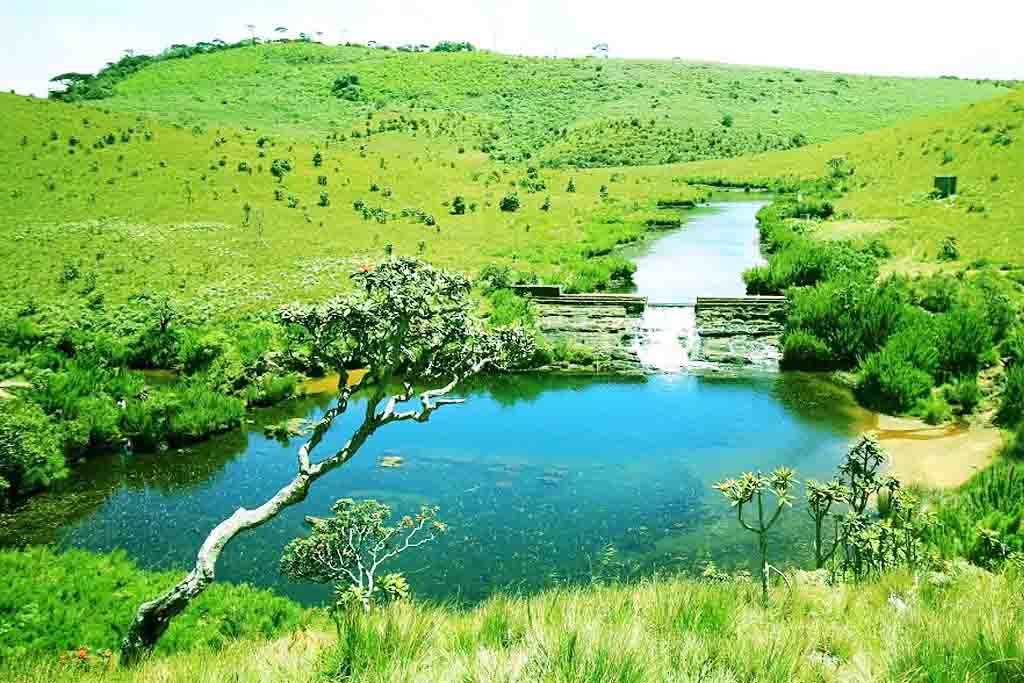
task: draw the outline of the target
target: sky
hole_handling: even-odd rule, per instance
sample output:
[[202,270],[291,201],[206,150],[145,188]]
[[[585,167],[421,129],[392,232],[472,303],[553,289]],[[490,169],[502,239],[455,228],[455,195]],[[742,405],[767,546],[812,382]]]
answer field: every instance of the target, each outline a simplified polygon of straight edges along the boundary
[[390,0],[308,0],[300,2],[285,0],[177,0],[157,3],[150,0],[4,0],[0,5],[0,38],[7,47],[0,54],[0,90],[45,96],[51,76],[68,71],[94,72],[126,51],[154,53],[172,44],[219,38],[230,42],[249,35],[245,25],[255,23],[257,35],[272,36],[275,27],[286,26],[292,34],[322,32],[323,42],[434,43],[441,40],[467,40],[479,47],[514,54],[573,56],[588,55],[596,43],[607,43],[611,57],[674,58],[891,75],[1024,79],[1024,3],[1020,0],[773,0],[753,3],[746,0],[626,0]]

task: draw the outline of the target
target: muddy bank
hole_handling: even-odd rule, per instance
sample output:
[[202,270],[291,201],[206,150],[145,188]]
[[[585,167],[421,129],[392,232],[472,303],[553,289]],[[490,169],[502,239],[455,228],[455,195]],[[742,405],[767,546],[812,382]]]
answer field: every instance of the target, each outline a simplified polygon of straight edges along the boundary
[[890,456],[886,472],[896,477],[905,485],[918,485],[934,488],[954,488],[962,484],[991,462],[1003,442],[1000,430],[990,426],[959,423],[931,426],[918,419],[880,415],[872,431]]

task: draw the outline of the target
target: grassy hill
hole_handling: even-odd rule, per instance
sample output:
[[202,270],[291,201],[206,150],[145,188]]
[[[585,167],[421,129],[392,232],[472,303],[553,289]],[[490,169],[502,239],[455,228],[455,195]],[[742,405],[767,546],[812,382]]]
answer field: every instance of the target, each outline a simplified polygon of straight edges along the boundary
[[[803,149],[744,158],[686,165],[686,175],[720,177],[757,184],[775,178],[819,178],[829,173],[828,161],[838,158],[843,160],[845,195],[836,201],[837,218],[826,222],[804,223],[810,234],[826,239],[882,240],[895,255],[885,266],[892,271],[923,272],[989,263],[1009,269],[1024,269],[1024,90],[1016,90],[1000,98],[968,106],[952,113],[924,116],[890,128]],[[936,175],[958,176],[958,195],[942,200],[929,195]],[[937,258],[940,243],[949,236],[955,237],[962,258],[942,264]]]
[[[10,153],[0,172],[0,255],[6,264],[5,301],[38,300],[76,294],[85,283],[116,301],[140,290],[162,289],[224,309],[266,308],[292,299],[310,299],[338,290],[359,263],[382,258],[389,244],[397,254],[419,254],[437,263],[472,273],[490,262],[503,262],[534,276],[586,290],[606,284],[613,245],[641,238],[649,220],[661,217],[656,208],[658,199],[700,199],[702,192],[666,175],[665,169],[575,172],[498,164],[479,152],[457,153],[443,119],[423,118],[413,130],[388,130],[403,121],[378,115],[365,121],[374,131],[343,142],[329,135],[291,137],[271,131],[168,125],[148,117],[0,94],[0,112],[9,124],[0,131],[0,145]],[[278,179],[271,171],[278,159],[291,168]],[[519,209],[501,210],[502,199],[515,195]],[[464,197],[465,214],[453,216],[455,196]]]
[[[921,113],[949,110],[1006,92],[993,82],[856,76],[796,70],[671,61],[528,58],[488,53],[411,53],[359,47],[330,47],[318,44],[294,43],[242,47],[154,64],[115,84],[116,95],[103,103],[112,110],[153,115],[180,125],[247,127],[316,135],[360,129],[368,113],[394,113],[417,118],[433,112],[459,125],[458,141],[468,149],[483,149],[501,159],[557,165],[600,166],[665,163],[732,156],[818,142],[878,128]],[[332,93],[336,78],[357,76],[359,85]]]

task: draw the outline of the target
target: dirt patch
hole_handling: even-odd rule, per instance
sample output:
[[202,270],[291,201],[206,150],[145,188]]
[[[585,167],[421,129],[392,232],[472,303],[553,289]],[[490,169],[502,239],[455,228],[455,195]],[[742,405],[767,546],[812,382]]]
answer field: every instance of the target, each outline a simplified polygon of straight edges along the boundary
[[[339,373],[331,373],[323,377],[307,379],[301,383],[300,389],[303,393],[313,395],[338,391],[339,377]],[[360,383],[367,371],[366,369],[348,370],[348,386],[352,387]]]
[[1002,443],[1002,434],[997,428],[977,425],[955,424],[932,426],[915,419],[880,416],[874,432],[890,456],[886,471],[905,484],[916,484],[936,488],[953,488],[965,482],[978,471],[989,464]]

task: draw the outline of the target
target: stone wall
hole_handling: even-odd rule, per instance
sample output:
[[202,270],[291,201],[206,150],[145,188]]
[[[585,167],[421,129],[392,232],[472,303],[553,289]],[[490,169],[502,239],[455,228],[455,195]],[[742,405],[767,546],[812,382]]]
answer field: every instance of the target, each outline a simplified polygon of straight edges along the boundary
[[624,303],[565,303],[546,302],[537,304],[535,309],[539,328],[547,340],[554,342],[563,341],[584,345],[594,350],[602,359],[602,369],[611,372],[632,374],[642,372],[641,364],[633,347],[642,310]]
[[784,297],[738,297],[734,298],[698,298],[696,310],[696,325],[701,341],[699,359],[715,363],[774,366],[781,357],[780,345],[787,313],[787,305]]

